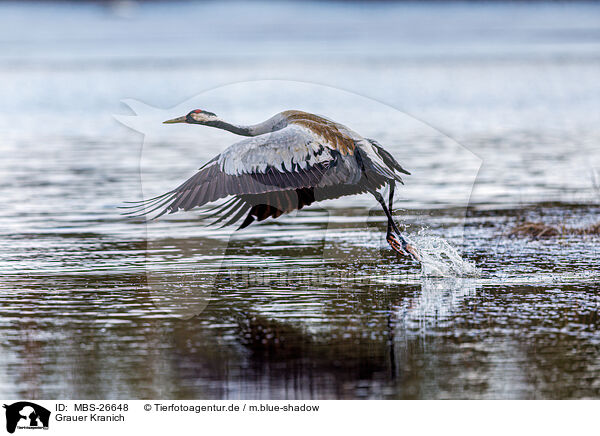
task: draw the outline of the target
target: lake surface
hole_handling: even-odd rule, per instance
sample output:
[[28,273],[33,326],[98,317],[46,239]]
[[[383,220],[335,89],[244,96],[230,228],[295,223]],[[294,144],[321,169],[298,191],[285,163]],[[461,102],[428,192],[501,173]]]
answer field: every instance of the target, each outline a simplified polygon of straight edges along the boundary
[[[598,398],[600,394],[599,236],[571,235],[542,239],[508,237],[512,228],[527,220],[580,229],[597,223],[600,206],[600,6],[589,4],[334,4],[192,3],[130,6],[1,3],[0,10],[0,189],[4,203],[0,217],[0,398],[84,399],[167,398],[177,399],[468,398]],[[385,218],[370,196],[347,197],[239,231],[201,227],[196,213],[176,214],[151,223],[123,218],[116,206],[170,190],[237,138],[231,134],[199,126],[162,126],[161,121],[200,107],[237,123],[256,123],[281,110],[296,108],[325,114],[382,143],[413,173],[396,195],[397,217],[409,236],[424,251],[450,244],[480,273],[432,277],[390,251],[384,239]]]

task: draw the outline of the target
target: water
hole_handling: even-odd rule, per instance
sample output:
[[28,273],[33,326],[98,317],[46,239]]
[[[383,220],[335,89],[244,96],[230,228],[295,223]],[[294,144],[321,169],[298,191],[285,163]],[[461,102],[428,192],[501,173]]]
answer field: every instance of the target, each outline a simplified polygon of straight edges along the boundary
[[[96,5],[1,3],[0,8],[0,188],[5,206],[0,211],[0,398],[595,398],[599,397],[598,237],[574,235],[539,240],[509,237],[510,229],[524,220],[583,227],[597,222],[600,125],[599,7],[592,4],[471,5],[310,4],[300,11],[296,4],[148,4],[124,12]],[[152,223],[123,219],[116,206],[170,189],[235,139],[228,133],[195,126],[163,126],[159,122],[199,106],[237,122],[257,122],[282,109],[301,108],[325,114],[382,143],[413,173],[396,195],[397,217],[426,260],[425,269],[390,252],[384,239],[385,218],[370,196],[346,197],[235,233],[199,226],[195,213],[173,215]],[[145,137],[119,123],[113,115],[144,132]]]
[[479,276],[480,272],[474,264],[463,258],[456,248],[449,244],[445,239],[438,237],[425,237],[419,237],[415,245],[421,258],[421,275],[424,277],[449,277],[453,278],[460,277]]

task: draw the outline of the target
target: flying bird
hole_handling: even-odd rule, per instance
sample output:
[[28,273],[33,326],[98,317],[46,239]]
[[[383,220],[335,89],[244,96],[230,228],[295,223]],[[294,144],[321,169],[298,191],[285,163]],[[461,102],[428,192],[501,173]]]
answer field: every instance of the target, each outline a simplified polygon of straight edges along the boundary
[[[140,216],[157,212],[156,218],[166,213],[188,210],[222,199],[229,198],[212,210],[217,218],[212,224],[232,225],[245,217],[238,229],[243,229],[255,221],[261,221],[300,209],[314,202],[367,192],[372,194],[382,207],[387,217],[387,241],[394,251],[418,261],[420,258],[415,248],[408,243],[399,230],[392,216],[395,182],[403,183],[400,174],[410,174],[375,140],[363,137],[346,126],[321,116],[297,110],[284,111],[259,124],[244,126],[226,122],[212,112],[196,109],[184,116],[164,121],[164,124],[186,123],[203,125],[225,130],[248,138],[235,143],[201,167],[197,173],[175,189],[153,198],[134,203],[129,214]],[[388,205],[378,189],[389,186]]]

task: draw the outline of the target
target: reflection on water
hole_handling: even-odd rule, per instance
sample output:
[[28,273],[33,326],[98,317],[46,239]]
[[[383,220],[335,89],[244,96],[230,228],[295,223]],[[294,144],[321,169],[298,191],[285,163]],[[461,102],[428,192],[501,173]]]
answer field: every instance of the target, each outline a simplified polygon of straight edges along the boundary
[[473,280],[457,278],[436,279],[432,278],[424,278],[421,282],[421,291],[416,298],[405,301],[398,307],[396,314],[398,326],[402,330],[405,337],[414,336],[425,336],[446,323],[451,321],[456,312],[465,304],[469,306],[467,299],[476,297],[476,284]]
[[[0,4],[0,398],[597,398],[600,393],[598,240],[581,234],[542,240],[508,238],[509,229],[524,219],[578,227],[597,222],[599,23],[597,5],[378,5],[376,8],[312,4],[298,14],[294,3],[238,5],[243,24],[213,3],[139,6],[140,16],[115,18],[98,6]],[[480,274],[424,278],[417,264],[400,259],[386,246],[384,217],[373,200],[363,195],[321,205],[233,235],[200,227],[194,214],[173,215],[149,224],[122,218],[115,206],[172,187],[233,140],[227,132],[157,126],[140,154],[141,136],[114,121],[112,113],[129,113],[117,103],[126,97],[147,101],[136,112],[155,106],[170,107],[199,94],[193,103],[238,122],[256,122],[289,107],[320,111],[378,139],[414,173],[398,193],[398,217],[412,240],[439,241],[476,266]],[[334,86],[309,87],[247,81],[272,77]],[[345,88],[405,109],[415,117],[333,88]],[[190,44],[199,29],[214,44]],[[290,32],[284,34],[268,25],[271,14]]]
[[[596,397],[599,389],[595,375],[599,369],[598,298],[594,290],[598,275],[584,277],[596,259],[582,259],[579,253],[595,249],[594,242],[584,238],[509,245],[506,252],[489,252],[490,241],[495,239],[508,216],[501,211],[488,216],[470,218],[462,248],[482,270],[482,277],[458,278],[421,278],[418,267],[400,262],[393,253],[382,249],[383,261],[374,265],[366,255],[351,263],[338,264],[317,261],[324,246],[304,241],[300,231],[274,241],[250,238],[229,248],[238,257],[215,272],[214,287],[207,305],[195,316],[178,316],[156,302],[157,296],[142,270],[144,261],[128,272],[98,270],[58,273],[32,273],[6,276],[0,296],[0,327],[2,334],[2,363],[11,379],[2,381],[2,395],[26,397],[123,398],[127,397],[216,398],[532,398]],[[137,246],[88,242],[88,247],[79,246],[79,259],[111,258],[116,263],[128,260]],[[449,216],[443,210],[430,215],[431,234],[444,234]],[[196,266],[192,261],[172,273],[194,276]],[[572,215],[596,212],[587,207],[568,209]],[[370,237],[356,238],[366,242],[384,230],[383,219]],[[146,254],[162,263],[163,248]],[[367,245],[361,250],[376,257],[380,248]],[[277,224],[266,224],[261,230],[275,232]],[[193,256],[193,252],[170,254],[176,257]],[[243,258],[262,260],[247,266]],[[553,264],[551,277],[547,277],[548,263]],[[504,271],[505,277],[494,277],[495,271]],[[560,243],[560,253],[552,251]],[[171,246],[182,246],[170,239]]]

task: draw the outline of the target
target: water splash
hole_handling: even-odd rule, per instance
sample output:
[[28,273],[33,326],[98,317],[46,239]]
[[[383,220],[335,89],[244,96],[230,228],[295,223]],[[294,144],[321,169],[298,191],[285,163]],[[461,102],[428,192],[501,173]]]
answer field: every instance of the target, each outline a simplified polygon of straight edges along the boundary
[[417,249],[422,259],[421,266],[421,275],[427,277],[479,277],[481,274],[480,270],[472,263],[462,258],[457,249],[452,246],[443,238],[432,236],[418,236],[413,239],[412,243]]

